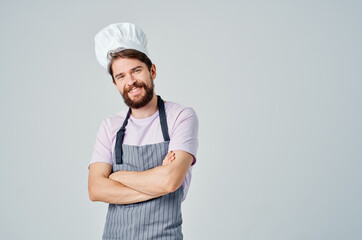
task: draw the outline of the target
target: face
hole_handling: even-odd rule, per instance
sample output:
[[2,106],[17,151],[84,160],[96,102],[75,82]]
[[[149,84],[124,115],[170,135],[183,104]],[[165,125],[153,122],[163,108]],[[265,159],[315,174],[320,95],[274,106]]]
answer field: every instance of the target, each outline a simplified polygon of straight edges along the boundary
[[152,99],[154,95],[154,85],[153,81],[156,76],[156,69],[154,64],[149,71],[146,65],[142,62],[137,59],[131,59],[119,58],[114,61],[112,65],[113,75],[115,82],[115,86],[120,93],[123,97],[125,104],[131,108],[136,109],[141,108],[147,105]]

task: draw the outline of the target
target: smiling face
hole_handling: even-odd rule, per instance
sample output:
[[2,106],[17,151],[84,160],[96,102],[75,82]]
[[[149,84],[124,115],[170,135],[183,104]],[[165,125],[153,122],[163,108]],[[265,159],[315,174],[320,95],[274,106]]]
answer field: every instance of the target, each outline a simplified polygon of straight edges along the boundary
[[122,58],[118,58],[113,61],[112,68],[113,72],[114,84],[117,89],[123,97],[125,104],[131,108],[136,109],[142,108],[148,104],[152,99],[154,95],[154,85],[153,81],[156,76],[156,69],[154,64],[149,71],[145,63],[142,62],[137,59]]

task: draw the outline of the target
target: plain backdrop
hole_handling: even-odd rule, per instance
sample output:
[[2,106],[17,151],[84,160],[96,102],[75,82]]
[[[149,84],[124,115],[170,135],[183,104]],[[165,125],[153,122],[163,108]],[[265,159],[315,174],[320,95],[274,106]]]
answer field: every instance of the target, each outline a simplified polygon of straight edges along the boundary
[[362,162],[362,82],[362,5],[360,1],[152,1],[20,1],[1,0],[0,11],[1,42],[0,47],[0,239],[8,240],[23,239],[83,239],[94,240],[101,239],[108,204],[89,201],[87,186],[88,168],[100,123],[104,118],[125,108],[122,98],[113,86],[111,78],[96,60],[94,50],[94,35],[109,23],[132,22],[141,27],[148,36],[149,55],[157,67],[156,92],[166,100],[193,107],[199,118],[199,147],[190,190],[186,200],[182,205],[184,239],[189,240],[210,239],[270,239],[281,240],[362,239]]

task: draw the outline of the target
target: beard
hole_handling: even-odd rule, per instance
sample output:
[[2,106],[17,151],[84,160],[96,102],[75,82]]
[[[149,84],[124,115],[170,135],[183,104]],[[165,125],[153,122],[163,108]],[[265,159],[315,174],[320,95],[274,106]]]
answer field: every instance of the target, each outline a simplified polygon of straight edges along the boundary
[[[133,109],[137,109],[141,108],[145,106],[152,100],[154,92],[154,85],[152,77],[151,79],[151,86],[149,87],[143,82],[135,82],[133,85],[133,86],[127,88],[125,87],[122,95],[125,103],[127,106]],[[140,97],[140,99],[134,100],[130,99],[128,93],[133,87],[137,87],[145,89],[146,92],[145,95]]]

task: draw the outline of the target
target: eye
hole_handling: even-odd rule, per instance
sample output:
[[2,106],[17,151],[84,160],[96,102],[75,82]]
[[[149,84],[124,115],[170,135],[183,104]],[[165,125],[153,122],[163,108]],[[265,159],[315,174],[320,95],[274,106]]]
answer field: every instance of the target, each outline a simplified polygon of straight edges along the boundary
[[119,75],[119,77],[118,75],[116,79],[119,80],[121,80],[125,77],[123,75]]
[[137,72],[141,72],[141,69],[136,69],[134,72],[139,73]]

